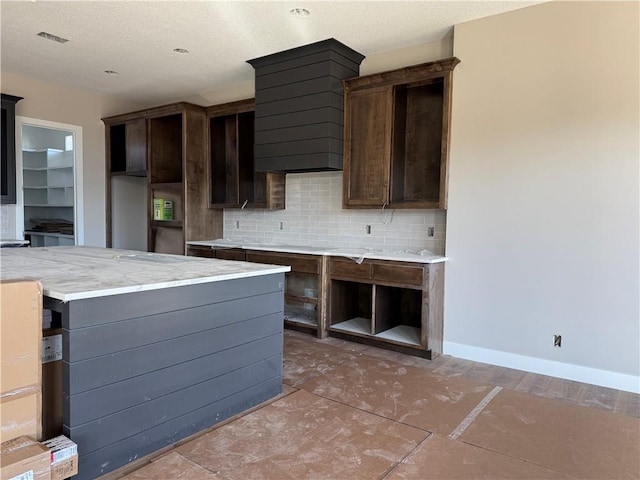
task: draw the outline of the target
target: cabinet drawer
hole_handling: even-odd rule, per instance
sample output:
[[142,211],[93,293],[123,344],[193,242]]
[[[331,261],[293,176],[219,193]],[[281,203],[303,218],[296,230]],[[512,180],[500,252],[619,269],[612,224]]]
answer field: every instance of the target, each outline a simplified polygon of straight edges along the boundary
[[188,246],[187,251],[187,255],[190,256],[200,257],[207,258],[214,258],[214,251],[210,247],[202,246]]
[[416,267],[380,264],[373,264],[373,277],[374,281],[396,284],[409,285],[415,285],[419,286],[423,285],[424,271],[424,267]]
[[242,261],[246,261],[246,253],[243,249],[235,248],[228,249],[219,249],[215,250],[215,258],[227,260]]
[[320,259],[313,256],[309,256],[289,254],[263,253],[258,253],[249,251],[251,252],[247,252],[247,261],[258,263],[273,264],[286,266],[290,266],[292,272],[318,274],[320,271]]
[[330,265],[330,274],[333,276],[358,278],[359,279],[370,280],[372,277],[372,267],[370,263],[364,262],[359,264],[352,260],[340,259],[332,258]]

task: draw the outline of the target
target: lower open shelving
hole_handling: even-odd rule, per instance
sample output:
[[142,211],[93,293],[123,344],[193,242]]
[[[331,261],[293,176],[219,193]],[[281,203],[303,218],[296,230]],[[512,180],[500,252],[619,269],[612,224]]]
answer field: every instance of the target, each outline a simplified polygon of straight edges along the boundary
[[424,264],[383,260],[367,260],[358,264],[346,262],[343,258],[332,257],[327,268],[330,273],[328,284],[328,335],[431,359],[442,353],[442,308],[443,264]]
[[289,305],[285,304],[284,311],[284,319],[285,321],[297,323],[310,326],[317,327],[317,312],[315,308],[311,308],[311,309],[295,305]]
[[357,317],[331,326],[331,331],[337,331],[359,335],[368,336],[372,338],[419,347],[421,343],[420,336],[420,328],[406,325],[398,325],[389,329],[376,334],[371,334],[371,319]]
[[370,334],[371,319],[364,318],[360,317],[356,317],[339,323],[331,326],[331,329],[337,330],[359,334],[368,335]]

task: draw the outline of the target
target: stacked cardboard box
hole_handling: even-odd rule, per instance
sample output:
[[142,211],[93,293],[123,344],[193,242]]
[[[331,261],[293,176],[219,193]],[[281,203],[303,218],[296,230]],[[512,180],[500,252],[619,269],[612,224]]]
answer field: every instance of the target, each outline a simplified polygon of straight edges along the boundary
[[26,435],[40,440],[42,431],[41,412],[41,387],[42,301],[42,288],[39,282],[31,280],[0,282],[0,344],[1,348],[0,379],[1,422],[0,443]]
[[41,443],[28,436],[21,436],[3,443],[0,449],[0,461],[1,465],[0,478],[4,479],[35,480],[62,480],[78,474],[78,464],[77,445],[65,436],[59,436]]
[[77,474],[78,472],[78,460],[77,445],[65,436],[61,435],[41,443],[48,448],[50,455],[51,480],[62,480]]
[[51,480],[51,454],[48,448],[29,436],[21,436],[5,442],[1,444],[0,460],[1,464],[0,478],[5,479],[10,479]]

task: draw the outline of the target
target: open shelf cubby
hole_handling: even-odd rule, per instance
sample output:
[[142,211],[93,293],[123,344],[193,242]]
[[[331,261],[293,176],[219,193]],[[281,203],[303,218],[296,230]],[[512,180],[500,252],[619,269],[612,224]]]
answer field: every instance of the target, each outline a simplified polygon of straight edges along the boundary
[[318,326],[318,275],[293,271],[286,274],[285,279],[285,285],[284,312],[286,321],[300,323],[314,326]]
[[422,321],[422,290],[376,285],[374,322],[373,333],[381,338],[416,345],[420,345]]
[[368,334],[372,334],[372,312],[373,286],[369,284],[337,280],[332,280],[331,285],[331,311],[330,315],[331,321],[330,329],[343,330],[355,333]]

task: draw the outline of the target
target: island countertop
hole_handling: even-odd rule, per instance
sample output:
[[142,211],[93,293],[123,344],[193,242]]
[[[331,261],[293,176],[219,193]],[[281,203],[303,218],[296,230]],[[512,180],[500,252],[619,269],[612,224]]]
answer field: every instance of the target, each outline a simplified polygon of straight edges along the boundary
[[189,285],[265,275],[290,271],[290,267],[172,255],[95,247],[73,246],[0,249],[0,279],[9,280],[31,278],[42,282],[44,295],[65,302],[73,300]]

